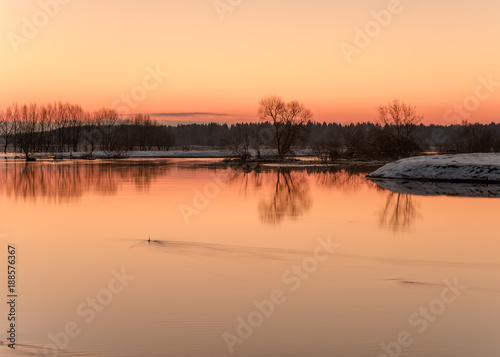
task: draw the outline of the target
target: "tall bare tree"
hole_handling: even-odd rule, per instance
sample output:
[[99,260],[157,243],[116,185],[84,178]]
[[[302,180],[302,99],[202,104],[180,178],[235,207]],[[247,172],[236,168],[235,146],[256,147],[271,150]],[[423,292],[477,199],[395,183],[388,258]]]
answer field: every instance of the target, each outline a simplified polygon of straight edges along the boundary
[[76,152],[79,151],[79,145],[83,136],[83,121],[85,118],[85,114],[83,110],[80,106],[76,105],[69,105],[69,134],[70,144],[71,150]]
[[312,119],[312,113],[301,103],[294,101],[287,103],[277,96],[269,96],[264,98],[259,102],[258,113],[260,120],[265,121],[270,121],[274,127],[276,143],[279,157],[282,158],[292,153],[292,147],[298,142],[305,131],[305,124]]
[[36,141],[37,130],[38,114],[37,116],[38,110],[37,106],[34,102],[33,104],[21,106],[20,111],[21,115],[21,119],[19,123],[20,131],[19,129],[18,142],[19,146],[25,155],[26,159],[31,162],[32,158],[31,154],[36,151],[35,145]]
[[407,104],[395,98],[393,101],[384,106],[380,106],[377,108],[379,116],[379,120],[391,134],[390,137],[393,145],[400,156],[406,156],[419,147],[412,138],[417,125],[422,121],[423,116],[417,114],[416,107]]
[[86,143],[90,148],[90,155],[92,156],[97,147],[101,141],[101,132],[99,128],[100,122],[100,116],[101,116],[100,112],[94,112],[90,113],[87,113],[86,118],[85,137]]
[[4,139],[4,153],[6,153],[9,145],[13,142],[14,137],[15,123],[13,120],[13,108],[9,106],[4,110],[0,110],[0,134]]
[[118,114],[115,110],[111,109],[103,109],[98,112],[98,119],[100,123],[99,128],[101,136],[101,149],[107,153],[111,154],[118,150],[118,146],[122,133],[120,125],[120,119]]

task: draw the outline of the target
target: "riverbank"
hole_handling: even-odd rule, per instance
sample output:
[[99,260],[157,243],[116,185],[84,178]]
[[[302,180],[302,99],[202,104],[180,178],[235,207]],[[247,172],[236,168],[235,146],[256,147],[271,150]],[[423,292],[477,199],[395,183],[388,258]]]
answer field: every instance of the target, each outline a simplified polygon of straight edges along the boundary
[[[310,150],[302,150],[296,157],[284,159],[270,158],[244,161],[237,159],[233,159],[227,158],[227,153],[222,150],[192,150],[188,151],[180,150],[173,150],[171,151],[139,151],[108,153],[97,151],[91,154],[87,152],[43,153],[32,154],[31,157],[38,161],[49,161],[78,160],[92,161],[99,160],[146,160],[163,159],[182,160],[184,165],[200,167],[227,167],[240,168],[246,170],[256,170],[278,168],[283,168],[296,169],[301,168],[305,169],[310,168],[330,168],[347,167],[371,169],[375,170],[391,161],[373,160],[353,160],[349,159],[329,161],[322,161],[311,155]],[[20,153],[0,153],[0,159],[9,160],[25,160],[25,156]]]
[[371,173],[367,177],[371,179],[380,180],[406,180],[436,182],[467,183],[477,183],[496,184],[500,183],[500,154],[496,153],[473,153],[471,154],[445,155],[421,156],[402,159],[388,164]]

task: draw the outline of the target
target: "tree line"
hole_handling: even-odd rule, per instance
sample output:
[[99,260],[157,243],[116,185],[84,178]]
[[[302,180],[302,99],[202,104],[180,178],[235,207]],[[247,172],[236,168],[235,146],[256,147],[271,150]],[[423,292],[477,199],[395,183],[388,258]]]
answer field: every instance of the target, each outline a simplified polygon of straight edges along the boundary
[[[500,152],[500,124],[493,123],[483,124],[465,122],[451,125],[427,125],[421,124],[413,126],[408,137],[400,132],[398,137],[398,130],[396,126],[370,122],[351,124],[309,122],[303,125],[304,137],[292,148],[291,155],[296,154],[302,149],[308,149],[311,154],[325,161],[344,159],[395,159],[428,152],[447,153]],[[210,129],[217,132],[219,137],[228,137],[227,149],[235,157],[242,158],[258,157],[260,152],[264,158],[270,151],[277,152],[275,139],[269,140],[270,124],[266,123],[252,123],[248,124],[238,124],[229,128],[218,126],[218,130]],[[195,143],[194,137],[180,137],[176,135],[176,142]],[[224,147],[224,139],[212,147]],[[199,129],[203,130],[204,125],[192,124]],[[200,138],[200,143],[205,139]]]
[[475,124],[467,122],[451,125],[421,125],[422,117],[417,114],[416,108],[397,100],[378,107],[376,121],[355,124],[323,123],[314,122],[311,112],[302,104],[296,101],[286,102],[276,96],[262,98],[259,104],[258,114],[260,121],[255,123],[221,124],[216,123],[198,124],[182,124],[175,126],[162,125],[148,115],[139,114],[123,118],[114,110],[106,108],[94,111],[86,111],[81,106],[68,103],[11,105],[0,109],[0,134],[4,152],[23,152],[28,160],[35,153],[87,152],[90,157],[96,151],[102,151],[113,157],[129,151],[168,150],[172,148],[187,150],[197,147],[225,150],[229,156],[244,160],[274,156],[282,159],[297,154],[300,149],[305,149],[322,160],[353,159],[393,159],[430,151],[445,153],[488,152],[500,152],[500,124]]
[[277,96],[272,96],[261,99],[258,112],[262,123],[241,125],[235,129],[227,144],[233,156],[245,160],[253,157],[260,158],[265,147],[272,147],[279,157],[291,156],[300,148],[310,148],[315,156],[324,161],[343,159],[396,159],[431,151],[443,153],[500,152],[500,125],[493,123],[487,125],[470,123],[465,121],[458,125],[443,126],[435,125],[426,126],[422,124],[423,116],[419,115],[416,108],[398,99],[377,107],[377,120],[373,123],[369,122],[347,125],[312,122],[312,113],[300,103],[295,101],[287,103]]
[[3,151],[23,152],[28,160],[33,153],[49,152],[54,153],[87,151],[91,156],[95,150],[100,150],[110,154],[134,150],[150,150],[154,148],[158,150],[168,150],[173,144],[170,128],[159,124],[147,115],[139,114],[130,118],[124,119],[114,110],[106,108],[94,111],[85,111],[81,106],[68,103],[60,103],[39,105],[34,103],[20,105],[14,104],[0,110],[0,135],[3,140]]

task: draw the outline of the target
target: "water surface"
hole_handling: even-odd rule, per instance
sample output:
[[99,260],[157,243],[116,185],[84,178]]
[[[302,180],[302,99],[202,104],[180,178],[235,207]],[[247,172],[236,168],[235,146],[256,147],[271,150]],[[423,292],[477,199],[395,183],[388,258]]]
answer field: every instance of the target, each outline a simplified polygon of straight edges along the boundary
[[[390,192],[365,178],[366,172],[303,170],[272,170],[259,173],[208,167],[195,167],[187,160],[117,161],[30,163],[7,161],[0,165],[1,260],[5,263],[8,243],[18,247],[18,347],[14,353],[2,345],[0,355],[175,356],[387,356],[381,344],[404,356],[499,356],[500,278],[498,219],[500,200],[494,198],[426,196]],[[237,330],[240,322],[256,314],[258,304],[269,300],[275,291],[281,291],[281,302],[249,331]],[[447,290],[446,303],[442,303],[447,281],[468,287],[453,298]],[[412,341],[405,346],[395,346],[399,334],[406,333]],[[238,339],[233,354],[224,339],[230,334]],[[73,337],[62,334],[69,324],[79,330]],[[123,274],[134,278],[121,285],[115,276]],[[48,349],[47,345],[59,343],[64,348]],[[314,253],[320,251],[325,261],[319,261]],[[325,241],[332,243],[330,253],[325,248]],[[428,315],[421,315],[421,308],[430,309]],[[8,316],[5,305],[1,316]],[[6,285],[5,273],[0,284]]]

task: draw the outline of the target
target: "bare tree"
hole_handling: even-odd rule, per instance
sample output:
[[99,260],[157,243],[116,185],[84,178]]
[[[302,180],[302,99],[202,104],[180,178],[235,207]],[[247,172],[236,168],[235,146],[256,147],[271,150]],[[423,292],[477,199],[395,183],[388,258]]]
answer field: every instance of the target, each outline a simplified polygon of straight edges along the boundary
[[155,125],[154,128],[155,128],[154,133],[154,140],[158,150],[161,151],[161,150],[168,151],[172,145],[173,143],[173,138],[171,133],[170,128],[164,125]]
[[21,106],[20,110],[21,118],[19,125],[20,130],[19,131],[18,140],[19,146],[25,155],[27,161],[33,161],[34,159],[31,155],[35,150],[35,141],[37,126],[37,122],[38,118],[37,113],[37,105],[33,103],[33,104]]
[[422,121],[423,116],[417,115],[416,108],[403,102],[398,99],[394,99],[393,101],[384,106],[378,106],[379,121],[385,126],[385,128],[391,131],[391,141],[399,155],[403,157],[418,149],[418,146],[414,140],[413,135],[417,125]]
[[85,115],[84,111],[80,106],[76,105],[70,105],[69,108],[69,135],[71,150],[77,152],[79,151],[79,145],[81,141],[83,134],[83,122]]
[[3,148],[5,152],[12,146],[15,153],[20,148],[28,160],[32,159],[30,154],[52,150],[60,153],[66,151],[79,151],[83,146],[86,152],[89,146],[92,154],[94,150],[99,149],[114,157],[123,157],[126,152],[135,148],[137,142],[142,150],[151,150],[155,144],[160,149],[168,150],[174,141],[171,129],[159,125],[147,115],[140,115],[136,121],[122,120],[115,111],[107,108],[94,112],[85,111],[81,106],[68,103],[59,102],[55,104],[40,105],[36,104],[22,105],[13,104],[0,112],[0,136],[4,138]]
[[13,110],[10,106],[4,111],[0,111],[0,134],[4,139],[4,153],[6,153],[8,147],[13,141],[14,137],[15,123],[13,120]]
[[50,104],[39,108],[38,117],[38,136],[37,151],[44,151],[48,152],[52,143],[51,139],[52,137],[51,132],[53,128],[52,124],[52,120],[54,112],[53,108]]
[[279,96],[269,96],[262,99],[259,104],[258,112],[259,118],[263,121],[270,121],[274,127],[276,143],[279,157],[282,158],[292,153],[292,147],[297,144],[305,130],[305,124],[312,119],[312,113],[297,101],[292,101],[286,104]]
[[252,136],[249,129],[248,125],[242,125],[236,128],[235,128],[234,132],[231,137],[227,139],[226,147],[229,155],[234,158],[241,160],[242,162],[246,162],[247,160],[251,159],[252,155],[251,151],[252,141]]
[[100,112],[94,112],[90,113],[87,113],[85,118],[86,124],[84,132],[84,136],[86,144],[90,147],[90,156],[92,157],[93,153],[101,142],[101,132],[99,128],[100,120]]
[[367,134],[363,127],[351,123],[350,125],[346,125],[339,128],[339,132],[341,140],[346,150],[346,154],[350,157],[354,157],[358,156],[363,149],[363,145],[367,138]]
[[489,126],[482,125],[478,123],[473,124],[465,120],[463,120],[461,126],[456,143],[456,148],[458,152],[466,152],[470,153],[477,152],[489,152],[494,151],[496,142],[495,134],[491,127]]
[[123,131],[121,125],[120,117],[116,111],[111,109],[103,109],[98,112],[99,128],[101,136],[101,149],[107,153],[107,155],[117,156],[122,155],[118,153],[122,148],[118,146],[122,137]]
[[147,150],[151,151],[156,142],[155,138],[155,134],[157,127],[155,121],[151,119],[150,115],[146,114],[137,114],[133,120],[134,139],[138,144],[140,150]]

